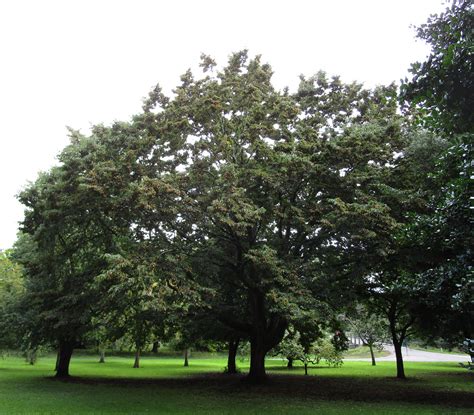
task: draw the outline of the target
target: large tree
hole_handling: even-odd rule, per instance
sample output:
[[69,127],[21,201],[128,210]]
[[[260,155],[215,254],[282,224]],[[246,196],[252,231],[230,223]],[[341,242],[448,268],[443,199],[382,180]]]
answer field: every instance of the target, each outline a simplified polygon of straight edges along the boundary
[[222,322],[251,339],[250,381],[262,381],[265,377],[265,354],[280,341],[291,318],[309,305],[311,281],[330,257],[345,252],[360,261],[362,253],[370,259],[370,250],[384,251],[384,238],[389,239],[395,222],[389,214],[388,208],[375,197],[371,187],[393,160],[400,145],[400,126],[394,87],[366,90],[357,84],[344,85],[338,78],[329,79],[322,73],[308,79],[303,78],[297,95],[276,91],[271,83],[272,69],[257,58],[249,60],[245,51],[232,55],[227,66],[215,72],[215,63],[208,57],[203,57],[204,76],[196,79],[189,71],[185,74],[172,99],[165,98],[158,88],[151,94],[142,117],[153,129],[157,138],[156,148],[168,148],[168,163],[173,164],[173,172],[147,180],[143,193],[150,214],[163,202],[163,192],[172,193],[179,206],[178,219],[171,223],[157,222],[155,232],[173,231],[175,245],[180,240],[188,247],[187,256],[194,256],[194,277],[199,284],[208,288],[213,307],[217,307]]
[[[18,196],[26,208],[22,229],[26,236],[19,241],[15,254],[19,262],[24,265],[26,273],[26,298],[35,324],[30,325],[30,336],[34,344],[51,344],[58,347],[57,377],[69,376],[69,364],[74,348],[83,341],[85,335],[91,328],[91,323],[100,294],[93,281],[108,265],[104,253],[114,254],[120,249],[119,236],[125,238],[129,232],[129,224],[126,217],[120,221],[109,213],[111,204],[118,203],[114,198],[105,198],[98,192],[92,190],[87,173],[97,167],[98,160],[114,156],[111,146],[105,147],[95,136],[85,137],[71,129],[71,143],[61,153],[58,158],[61,164],[42,174]],[[122,174],[110,181],[109,188],[116,189],[126,176]],[[124,151],[124,146],[116,146],[118,152]],[[116,168],[118,163],[108,163]],[[115,137],[116,143],[121,137]]]
[[417,109],[418,120],[428,127],[449,136],[465,132],[471,132],[474,124],[474,117],[472,109],[474,105],[474,53],[473,49],[474,37],[474,10],[472,0],[453,0],[451,5],[443,13],[431,15],[426,23],[417,28],[417,37],[427,42],[431,48],[431,52],[426,61],[414,63],[411,68],[412,78],[402,83],[401,94],[402,102]]
[[95,275],[105,264],[100,254],[110,243],[108,236],[101,232],[94,217],[96,211],[87,209],[88,200],[81,197],[78,189],[77,174],[67,162],[63,168],[55,168],[43,175],[20,195],[20,199],[27,207],[23,224],[23,231],[29,235],[28,241],[29,251],[21,243],[16,254],[26,271],[26,298],[36,324],[30,324],[31,338],[34,344],[52,344],[58,347],[59,353],[58,377],[68,376],[69,363],[74,347],[81,342],[83,336],[87,331],[95,296],[90,284]]
[[[401,123],[397,110],[396,89],[393,85],[369,90],[356,83],[344,84],[336,77],[330,79],[323,73],[302,79],[297,93],[275,90],[271,83],[272,69],[258,58],[249,59],[246,52],[234,53],[221,71],[210,57],[202,56],[203,75],[197,78],[188,70],[170,99],[157,86],[144,102],[144,111],[128,123],[115,123],[112,127],[95,126],[89,138],[72,131],[72,142],[60,156],[61,165],[41,177],[19,197],[27,207],[24,230],[30,234],[37,249],[37,268],[30,267],[31,293],[38,299],[37,310],[47,316],[39,338],[59,341],[63,364],[58,374],[65,375],[74,344],[87,331],[100,303],[113,310],[113,292],[132,293],[117,300],[117,309],[134,320],[143,303],[139,294],[164,286],[181,297],[180,307],[190,300],[217,314],[222,324],[251,342],[250,381],[265,380],[265,354],[281,340],[288,325],[321,302],[330,302],[332,280],[347,290],[353,279],[367,274],[373,265],[387,254],[397,222],[379,188],[393,167],[402,144]],[[335,279],[336,274],[344,274],[347,279]]]
[[421,277],[431,282],[431,290],[437,293],[437,299],[432,308],[433,323],[425,328],[428,336],[436,338],[440,336],[453,343],[460,342],[462,336],[473,337],[474,310],[472,304],[472,276],[473,246],[471,189],[472,165],[472,151],[474,128],[473,108],[474,104],[474,59],[473,44],[474,10],[472,0],[455,1],[441,14],[431,16],[426,23],[418,28],[417,35],[431,46],[431,52],[426,62],[414,64],[412,68],[413,77],[402,85],[401,101],[417,115],[416,119],[427,129],[446,139],[450,146],[439,157],[434,169],[428,170],[428,179],[422,187],[429,197],[430,213],[423,215],[418,215],[413,223],[413,232],[427,248],[426,252],[433,259],[425,268]]

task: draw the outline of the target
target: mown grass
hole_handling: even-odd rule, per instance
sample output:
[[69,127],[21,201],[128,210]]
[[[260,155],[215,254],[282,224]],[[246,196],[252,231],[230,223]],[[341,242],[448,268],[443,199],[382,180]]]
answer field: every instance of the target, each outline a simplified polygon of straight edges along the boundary
[[[348,350],[344,352],[344,358],[351,359],[367,358],[367,359],[371,358],[369,346],[360,346],[355,348],[349,349]],[[374,349],[374,354],[376,358],[378,357],[382,357],[390,355],[390,352],[383,350],[381,351]]]
[[408,346],[414,350],[418,350],[436,353],[448,354],[461,355],[466,354],[460,350],[455,348],[456,349],[450,350],[441,348],[431,347],[427,347],[416,345],[412,345],[414,346]]
[[[452,363],[406,363],[408,380],[401,381],[394,378],[395,368],[393,362],[381,362],[374,368],[367,362],[346,362],[342,368],[312,367],[309,376],[305,377],[301,366],[289,371],[282,360],[269,360],[267,364],[271,380],[263,386],[251,386],[241,381],[242,376],[229,376],[222,373],[226,363],[223,357],[191,360],[189,368],[184,368],[182,359],[170,358],[144,358],[140,369],[132,369],[132,357],[108,357],[106,364],[98,364],[95,356],[75,356],[71,364],[72,380],[60,381],[53,379],[54,357],[41,358],[35,366],[30,366],[19,358],[11,357],[0,361],[0,414],[143,414],[147,413],[170,414],[322,414],[472,414],[474,397],[473,374]],[[241,363],[243,373],[249,363]]]

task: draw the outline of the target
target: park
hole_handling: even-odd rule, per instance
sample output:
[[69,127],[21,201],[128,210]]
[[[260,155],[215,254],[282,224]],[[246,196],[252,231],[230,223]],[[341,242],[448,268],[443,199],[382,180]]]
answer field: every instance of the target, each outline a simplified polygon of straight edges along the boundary
[[[107,358],[106,364],[99,364],[97,356],[79,355],[71,363],[74,376],[66,382],[57,382],[53,376],[54,357],[44,357],[34,366],[25,363],[23,359],[11,357],[3,360],[0,376],[1,413],[68,413],[87,414],[91,413],[110,414],[134,413],[201,414],[217,413],[234,414],[286,414],[293,413],[312,414],[316,412],[328,414],[356,413],[373,414],[421,414],[472,413],[472,375],[453,362],[407,362],[408,380],[401,382],[393,377],[394,362],[380,362],[374,367],[367,361],[346,361],[342,367],[337,368],[320,365],[310,369],[310,376],[304,377],[302,365],[289,370],[282,360],[270,360],[267,365],[271,378],[269,383],[255,387],[242,382],[242,375],[229,376],[223,373],[226,357],[199,354],[192,356],[188,367],[184,367],[182,357],[165,356],[161,357],[146,356],[140,369],[133,369],[133,357],[117,356]],[[243,372],[248,369],[248,361],[239,362]]]
[[203,52],[196,70],[185,71],[170,94],[157,84],[143,100],[142,109],[128,120],[93,124],[88,134],[69,127],[69,142],[57,157],[58,163],[24,186],[16,196],[25,211],[13,246],[0,252],[0,414],[122,414],[147,413],[180,414],[341,414],[469,414],[474,410],[474,328],[472,195],[474,114],[474,13],[472,0],[453,0],[442,13],[432,15],[416,31],[417,38],[429,44],[430,54],[424,62],[414,62],[403,81],[370,87],[319,71],[310,76],[300,75],[297,90],[275,88],[272,65],[245,49],[231,53],[224,64]]

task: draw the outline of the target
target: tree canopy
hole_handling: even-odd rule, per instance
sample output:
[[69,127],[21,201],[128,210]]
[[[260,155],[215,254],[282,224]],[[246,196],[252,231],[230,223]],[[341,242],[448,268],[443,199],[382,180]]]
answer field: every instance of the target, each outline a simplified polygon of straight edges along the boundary
[[[233,350],[242,338],[251,344],[249,381],[258,382],[265,380],[265,355],[293,331],[305,356],[322,328],[337,327],[336,318],[351,302],[363,301],[370,312],[386,316],[399,361],[399,377],[404,377],[400,346],[410,332],[423,333],[430,310],[439,310],[437,321],[446,323],[457,315],[465,333],[470,332],[469,277],[465,269],[471,265],[469,218],[470,141],[472,133],[471,95],[463,93],[472,87],[472,53],[470,49],[472,10],[470,2],[460,2],[419,29],[418,35],[432,44],[434,50],[427,63],[413,66],[413,79],[403,84],[401,97],[395,84],[369,89],[355,82],[347,84],[322,72],[302,79],[295,93],[273,87],[271,66],[243,51],[233,53],[223,68],[207,55],[201,57],[202,74],[185,73],[169,98],[157,85],[143,102],[143,110],[128,122],[94,126],[89,137],[70,129],[71,142],[59,156],[60,165],[41,175],[18,196],[27,209],[14,256],[25,270],[25,303],[31,317],[25,327],[32,344],[48,344],[59,349],[58,376],[67,376],[72,351],[100,326],[107,337],[130,336],[138,356],[150,337],[174,331],[184,347],[203,338],[229,342]],[[340,344],[344,334],[335,328]]]

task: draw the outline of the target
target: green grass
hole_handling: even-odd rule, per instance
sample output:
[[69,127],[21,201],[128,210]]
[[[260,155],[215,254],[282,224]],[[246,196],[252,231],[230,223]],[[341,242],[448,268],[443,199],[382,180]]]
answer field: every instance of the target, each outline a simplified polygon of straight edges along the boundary
[[415,345],[412,346],[408,346],[411,348],[415,350],[419,350],[424,351],[436,353],[450,354],[459,355],[466,355],[466,359],[469,356],[464,352],[463,352],[458,349],[449,350],[447,349],[432,347],[426,347]]
[[[10,357],[0,361],[0,414],[191,414],[195,415],[214,414],[402,414],[473,414],[473,374],[452,363],[406,363],[408,380],[402,381],[394,379],[394,362],[383,362],[372,368],[368,362],[346,362],[342,368],[310,367],[310,376],[304,378],[302,367],[287,371],[284,361],[269,360],[267,364],[271,378],[267,385],[253,387],[241,382],[241,377],[223,375],[222,371],[226,363],[224,358],[191,359],[189,368],[184,369],[182,359],[170,358],[143,358],[141,369],[132,369],[132,357],[108,357],[106,364],[99,364],[95,356],[75,356],[71,364],[72,381],[59,381],[52,378],[54,357],[41,358],[35,366],[28,365],[20,358]],[[240,363],[244,372],[248,363]]]
[[[358,346],[360,347],[353,348],[348,350],[344,352],[344,358],[348,359],[371,358],[370,351],[370,350],[368,346]],[[374,353],[376,358],[378,357],[382,357],[390,355],[390,352],[383,350],[384,351],[379,351],[375,349],[374,348]]]

